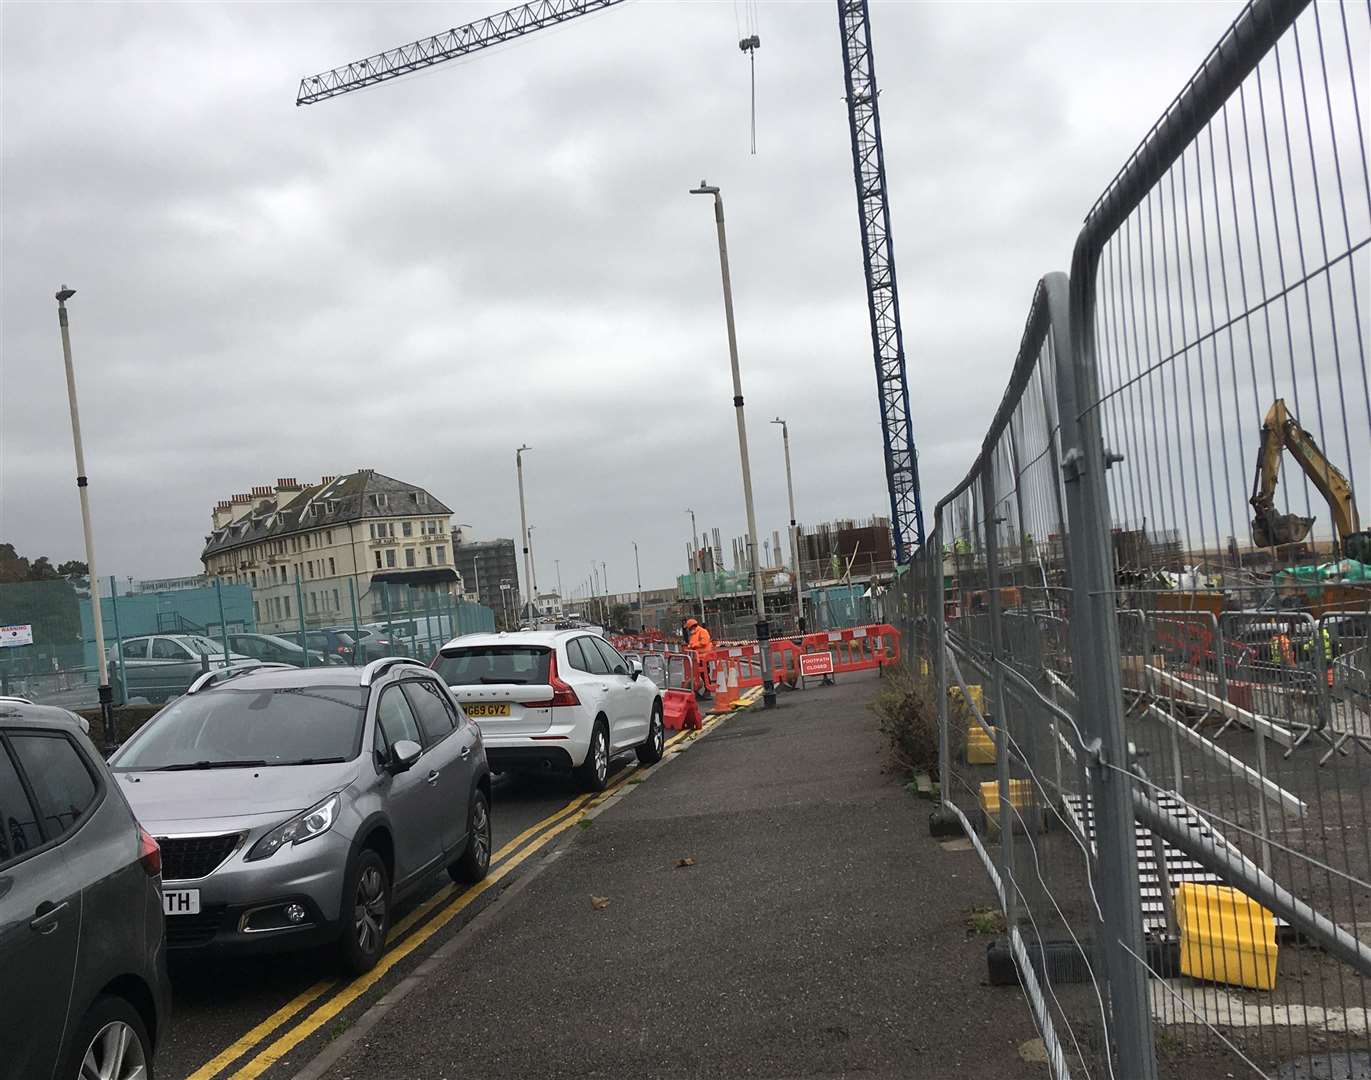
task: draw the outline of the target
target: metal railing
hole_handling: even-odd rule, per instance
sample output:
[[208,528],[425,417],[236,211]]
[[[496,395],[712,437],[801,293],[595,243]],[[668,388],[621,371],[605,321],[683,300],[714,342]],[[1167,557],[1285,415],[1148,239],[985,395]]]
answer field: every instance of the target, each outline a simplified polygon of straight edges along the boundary
[[[1366,146],[1371,19],[1366,5],[1259,0],[1244,10],[1089,214],[1070,271],[1040,280],[1005,395],[966,479],[938,503],[928,541],[896,583],[886,607],[911,642],[914,675],[930,679],[939,705],[941,824],[970,836],[1001,899],[1008,929],[1002,957],[1024,989],[1056,1076],[1194,1076],[1198,1061],[1220,1061],[1230,1075],[1353,1073],[1371,1045],[1371,701],[1366,690],[1371,638],[1371,587],[1354,561],[1290,573],[1291,564],[1357,552],[1356,540],[1329,526],[1349,509],[1337,503],[1334,467],[1354,491],[1371,473],[1371,403],[1367,359],[1371,257],[1371,183]],[[1249,545],[1249,490],[1268,406],[1280,398],[1330,464],[1289,467],[1270,492],[1271,454],[1259,459],[1257,485],[1281,511],[1314,520],[1312,533],[1275,549]]]

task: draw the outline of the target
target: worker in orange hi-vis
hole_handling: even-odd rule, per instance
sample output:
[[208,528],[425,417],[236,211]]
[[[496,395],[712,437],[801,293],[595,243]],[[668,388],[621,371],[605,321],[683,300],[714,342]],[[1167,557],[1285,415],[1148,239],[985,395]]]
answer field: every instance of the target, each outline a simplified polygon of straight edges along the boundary
[[685,620],[683,628],[687,649],[694,654],[696,675],[694,688],[697,696],[706,697],[713,691],[708,682],[705,664],[701,662],[700,656],[713,648],[712,638],[707,628],[696,619],[692,617]]

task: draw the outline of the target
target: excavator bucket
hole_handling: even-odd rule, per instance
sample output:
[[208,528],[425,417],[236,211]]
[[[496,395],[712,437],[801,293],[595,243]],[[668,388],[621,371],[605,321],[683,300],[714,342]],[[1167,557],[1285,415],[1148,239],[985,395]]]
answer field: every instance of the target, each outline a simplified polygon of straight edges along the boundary
[[1304,540],[1312,529],[1314,519],[1291,514],[1280,515],[1272,512],[1254,517],[1251,524],[1252,540],[1257,547],[1277,547],[1296,544]]

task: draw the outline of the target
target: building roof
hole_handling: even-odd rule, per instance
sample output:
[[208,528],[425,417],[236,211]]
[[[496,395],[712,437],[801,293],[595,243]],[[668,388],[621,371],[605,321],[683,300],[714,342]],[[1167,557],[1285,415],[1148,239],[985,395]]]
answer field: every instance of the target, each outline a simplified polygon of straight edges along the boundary
[[[424,489],[364,468],[349,475],[327,478],[329,482],[270,492],[262,487],[250,510],[237,520],[218,528],[207,537],[201,558],[259,542],[365,520],[412,516],[451,516],[452,510]],[[291,495],[284,509],[278,508],[281,494]]]

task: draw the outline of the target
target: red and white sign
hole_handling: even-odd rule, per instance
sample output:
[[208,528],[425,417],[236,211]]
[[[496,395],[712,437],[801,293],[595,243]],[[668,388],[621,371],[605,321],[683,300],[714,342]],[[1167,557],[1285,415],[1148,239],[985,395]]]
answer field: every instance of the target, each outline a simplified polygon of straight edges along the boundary
[[33,644],[33,636],[31,623],[14,625],[0,626],[0,647],[15,647]]
[[830,674],[834,673],[834,663],[832,654],[828,652],[806,653],[800,656],[800,671],[802,676],[812,676]]

